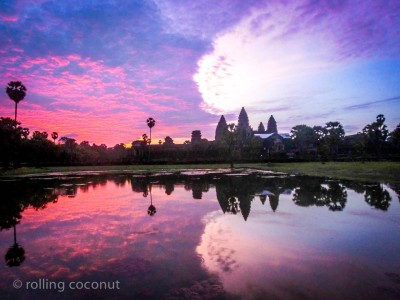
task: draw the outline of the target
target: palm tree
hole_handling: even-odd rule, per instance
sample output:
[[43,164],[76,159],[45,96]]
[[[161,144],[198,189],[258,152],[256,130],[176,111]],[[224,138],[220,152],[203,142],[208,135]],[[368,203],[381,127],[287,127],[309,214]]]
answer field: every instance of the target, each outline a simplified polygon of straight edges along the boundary
[[152,126],[153,128],[155,124],[155,120],[151,117],[149,117],[146,122],[147,122],[147,124],[150,129],[150,140],[149,145],[151,142],[151,132]]
[[151,202],[151,204],[148,208],[147,212],[149,216],[154,216],[157,211],[155,206],[152,203],[151,185],[149,185],[149,190]]
[[17,104],[24,99],[27,90],[25,86],[19,81],[13,81],[9,82],[6,88],[6,93],[8,94],[9,98],[15,102],[15,122],[17,119]]
[[20,266],[25,259],[25,250],[17,243],[16,238],[16,228],[14,223],[14,245],[9,248],[5,256],[5,259],[7,266],[11,267]]
[[58,137],[58,133],[57,132],[53,132],[51,135],[51,136],[54,141],[54,144],[55,142]]
[[226,144],[228,147],[228,149],[230,157],[230,166],[232,170],[234,167],[234,153],[236,149],[239,138],[239,133],[238,128],[235,124],[231,123],[232,124],[228,124],[227,130],[225,131],[223,135],[223,139]]

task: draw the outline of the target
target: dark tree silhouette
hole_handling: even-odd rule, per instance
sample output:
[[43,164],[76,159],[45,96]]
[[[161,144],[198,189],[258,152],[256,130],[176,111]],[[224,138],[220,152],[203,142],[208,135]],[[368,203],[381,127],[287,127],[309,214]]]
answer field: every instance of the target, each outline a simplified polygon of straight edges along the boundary
[[370,185],[366,186],[366,189],[364,197],[365,197],[365,201],[371,206],[375,208],[380,210],[387,211],[390,205],[391,200],[392,200],[390,195],[388,191],[380,184],[376,184],[374,185]]
[[174,182],[172,181],[168,181],[165,186],[165,192],[167,195],[171,195],[174,190]]
[[345,134],[345,132],[341,123],[336,121],[334,122],[327,122],[325,128],[324,126],[325,132],[324,140],[328,147],[330,155],[334,157],[335,156],[337,155],[339,150],[339,146],[343,141]]
[[309,152],[310,148],[313,148],[317,141],[317,137],[313,129],[313,128],[310,127],[306,125],[295,125],[291,130],[290,134],[293,141],[296,146],[296,147],[301,155],[307,154]]
[[226,211],[227,213],[236,215],[237,213],[241,211],[240,208],[239,204],[240,204],[239,200],[236,197],[232,196],[228,199],[228,206],[226,207]]
[[373,153],[380,158],[381,152],[389,134],[387,127],[384,123],[385,119],[384,115],[380,114],[376,117],[376,122],[366,125],[363,129],[363,133],[366,146],[370,153]]
[[147,124],[148,128],[149,126],[150,131],[149,144],[151,143],[151,131],[152,129],[155,125],[155,120],[151,117],[150,117],[146,120]]
[[342,211],[345,207],[347,200],[347,192],[345,187],[341,185],[337,182],[331,182],[327,185],[330,187],[326,191],[326,203],[325,205],[329,207],[329,210],[334,211]]
[[23,262],[25,259],[25,250],[20,246],[19,245],[16,240],[16,228],[14,223],[14,245],[9,248],[5,255],[5,257],[6,265],[10,267],[20,266]]
[[390,143],[394,146],[398,148],[400,148],[400,122],[395,129],[390,133],[389,138]]
[[144,145],[150,144],[150,141],[151,143],[149,136],[148,138],[147,134],[142,134],[142,140]]
[[58,133],[57,132],[53,132],[51,135],[51,136],[54,141],[54,144],[55,142],[58,137]]
[[165,140],[164,144],[167,145],[173,145],[174,143],[172,138],[168,136],[165,138]]
[[151,200],[151,204],[148,208],[147,212],[149,216],[154,216],[157,211],[156,212],[156,207],[152,204],[152,200],[151,185],[149,187],[150,198]]
[[151,204],[148,209],[148,215],[151,216],[155,215],[156,211],[156,207],[155,206]]
[[223,139],[228,147],[228,149],[230,160],[230,166],[232,170],[234,167],[234,153],[236,145],[238,141],[238,136],[239,132],[238,131],[238,127],[234,124],[232,123],[228,125],[228,126],[224,136],[223,135]]
[[22,144],[28,137],[29,132],[25,128],[19,127],[20,123],[15,121],[10,118],[6,118],[0,117],[0,159],[2,162],[4,167],[8,167],[11,162],[17,163],[20,158],[19,154],[21,153],[22,149]]
[[26,88],[20,81],[12,81],[10,82],[9,82],[6,88],[6,92],[11,100],[15,102],[15,122],[17,119],[17,106],[19,102],[23,100],[26,94],[27,89]]

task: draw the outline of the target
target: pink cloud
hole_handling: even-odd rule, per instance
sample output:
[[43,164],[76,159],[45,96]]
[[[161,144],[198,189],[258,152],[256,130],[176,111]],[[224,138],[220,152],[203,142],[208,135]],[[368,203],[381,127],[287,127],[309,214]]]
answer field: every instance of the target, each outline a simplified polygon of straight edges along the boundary
[[18,16],[8,15],[3,15],[1,17],[0,15],[0,19],[3,21],[10,22],[17,22],[19,18]]
[[[172,90],[167,85],[159,86],[152,84],[150,88],[141,88],[127,75],[127,71],[122,66],[114,67],[105,66],[104,62],[81,57],[75,54],[64,57],[58,56],[53,56],[33,58],[11,57],[5,64],[4,78],[9,78],[13,80],[21,80],[28,88],[28,95],[19,107],[19,120],[32,131],[37,130],[50,132],[57,131],[60,136],[74,134],[78,141],[87,140],[93,143],[105,143],[110,146],[123,142],[130,142],[148,131],[145,121],[150,115],[155,116],[158,111],[171,112],[189,108],[185,101],[175,96],[159,93],[163,90]],[[154,132],[160,132],[160,137],[154,135],[154,139],[164,139],[166,135],[175,136],[182,136],[178,128],[172,128],[158,119],[157,125]],[[9,105],[9,101],[4,94],[4,104],[0,106],[1,115],[11,116],[13,112],[13,106]],[[161,75],[165,72],[155,69],[148,69],[141,65],[141,72],[148,78]],[[74,74],[73,69],[68,69],[73,62],[83,69],[83,74]],[[18,60],[22,60],[21,65],[26,71],[15,68],[14,63]],[[51,99],[49,103],[45,104],[39,99]],[[30,97],[38,99],[39,103],[30,101]],[[68,67],[63,69],[61,73],[57,72],[63,67]],[[188,138],[191,131],[187,131]]]

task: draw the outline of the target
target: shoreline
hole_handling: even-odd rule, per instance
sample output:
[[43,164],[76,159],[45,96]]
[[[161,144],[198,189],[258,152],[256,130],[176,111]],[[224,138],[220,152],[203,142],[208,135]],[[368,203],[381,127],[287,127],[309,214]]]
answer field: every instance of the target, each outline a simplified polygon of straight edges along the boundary
[[400,183],[400,162],[328,162],[323,164],[320,162],[304,162],[300,163],[245,163],[235,164],[235,168],[231,170],[228,164],[204,164],[182,165],[128,165],[106,166],[79,166],[57,167],[45,167],[41,168],[25,167],[4,171],[0,171],[0,179],[4,180],[16,178],[24,179],[43,177],[57,177],[107,175],[151,175],[157,173],[180,175],[183,172],[187,172],[195,170],[208,172],[217,174],[222,173],[241,173],[250,171],[255,172],[260,171],[261,173],[265,172],[284,173],[290,175],[303,175],[341,179],[373,182],[386,183]]

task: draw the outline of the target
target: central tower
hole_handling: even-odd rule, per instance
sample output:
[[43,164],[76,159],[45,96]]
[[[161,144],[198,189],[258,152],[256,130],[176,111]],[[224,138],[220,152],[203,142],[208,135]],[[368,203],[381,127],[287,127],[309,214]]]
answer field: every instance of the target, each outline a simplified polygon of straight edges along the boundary
[[249,124],[249,119],[246,111],[245,110],[243,106],[242,108],[239,115],[238,121],[238,125],[237,127],[240,137],[243,138],[243,139],[251,136],[253,131]]

